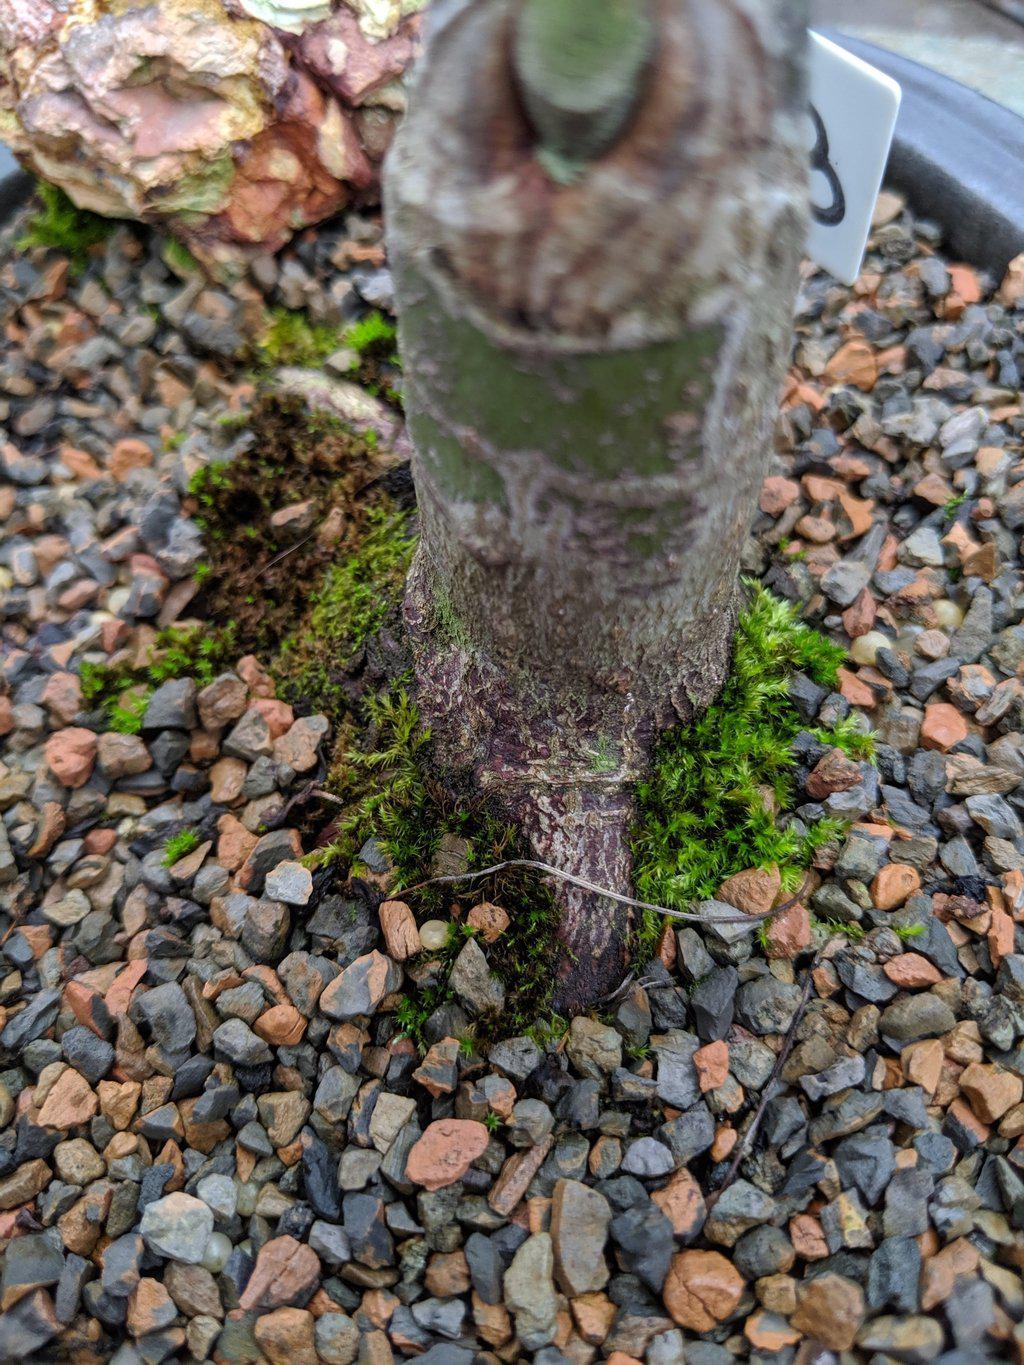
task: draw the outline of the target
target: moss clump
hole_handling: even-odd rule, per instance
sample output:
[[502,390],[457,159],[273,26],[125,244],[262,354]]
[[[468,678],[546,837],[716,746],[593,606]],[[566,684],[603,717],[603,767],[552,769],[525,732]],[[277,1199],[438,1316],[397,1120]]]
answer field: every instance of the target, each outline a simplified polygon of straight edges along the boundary
[[236,658],[235,630],[230,622],[225,627],[211,631],[198,627],[169,628],[160,632],[155,641],[153,659],[145,671],[147,680],[153,687],[171,679],[186,676],[193,677],[199,687],[206,686]]
[[298,632],[283,644],[273,668],[289,698],[307,703],[337,720],[337,677],[345,671],[355,653],[376,633],[398,601],[415,545],[415,537],[410,532],[411,513],[398,509],[387,499],[367,511],[356,546],[328,569]]
[[364,733],[362,746],[355,743],[355,727],[351,719],[346,727],[327,783],[333,794],[344,803],[343,814],[330,825],[330,840],[305,860],[312,866],[323,866],[337,861],[349,864],[366,838],[375,837],[398,871],[400,887],[426,875],[422,870],[432,855],[439,833],[430,817],[432,801],[423,767],[430,736],[421,726],[418,709],[402,685],[388,694],[366,697],[363,704]]
[[386,354],[388,358],[394,360],[393,351],[396,338],[396,327],[378,310],[373,310],[351,326],[344,333],[343,344],[361,356],[370,351]]
[[[430,736],[404,686],[364,700],[361,730],[350,719],[327,785],[344,804],[342,812],[329,826],[323,846],[305,859],[308,865],[350,867],[364,841],[374,837],[396,870],[392,895],[429,878],[435,853],[444,834],[456,834],[470,843],[469,869],[483,868],[518,855],[515,832],[478,801],[461,802],[431,776]],[[468,885],[464,894],[470,905],[484,899],[501,904],[511,918],[508,930],[486,951],[492,968],[506,988],[506,1005],[499,1024],[503,1033],[518,1033],[546,1011],[553,989],[552,965],[557,918],[552,892],[534,877],[511,870]],[[408,995],[397,1011],[402,1030],[420,1044],[428,1016],[451,996],[448,983],[453,962],[471,930],[453,921],[447,945],[434,956],[430,984]],[[415,908],[423,916],[448,913],[453,893],[451,887],[428,887],[417,893]]]
[[93,247],[107,238],[116,230],[118,223],[87,210],[79,209],[61,188],[40,180],[37,185],[36,193],[41,206],[28,222],[24,233],[17,244],[19,250],[24,251],[34,248],[61,250],[70,258],[73,269],[77,272],[83,268]]
[[[842,822],[826,818],[807,827],[798,822],[782,826],[777,819],[794,808],[793,742],[805,726],[789,696],[792,673],[802,669],[821,686],[833,687],[845,651],[797,620],[794,610],[755,585],[738,623],[732,671],[719,700],[692,726],[673,729],[660,742],[650,778],[638,787],[638,819],[634,838],[635,878],[638,897],[677,909],[715,895],[721,882],[734,873],[750,867],[779,866],[785,888],[794,891],[816,851],[841,833]],[[810,730],[821,742],[838,747],[856,757],[871,756],[872,740],[847,721],[831,727]]]
[[[195,473],[190,481],[188,509],[204,531],[207,569],[201,572],[202,598],[197,608],[207,619],[236,621],[240,653],[273,654],[306,616],[310,606],[310,587],[324,580],[333,562],[358,548],[368,508],[385,500],[391,456],[375,450],[373,443],[330,416],[307,410],[301,402],[264,393],[256,399],[247,420],[249,438],[229,462],[214,461]],[[274,514],[283,507],[309,501],[312,533],[296,539],[292,530],[274,525]],[[320,535],[329,517],[336,534]]]
[[952,522],[956,517],[960,509],[966,502],[968,497],[967,493],[960,493],[952,497],[943,505],[942,510],[944,518],[947,522]]
[[220,461],[213,461],[196,469],[189,480],[188,492],[202,507],[213,508],[220,497],[231,492],[230,462]]
[[117,733],[135,735],[140,734],[149,699],[149,691],[138,693],[128,693],[119,699],[114,699],[107,708],[107,720],[110,730]]
[[254,361],[260,369],[269,369],[280,366],[319,367],[330,357],[334,356],[333,367],[338,368],[342,354],[348,353],[347,370],[352,379],[372,396],[381,398],[395,408],[402,406],[398,389],[401,364],[395,348],[396,329],[393,323],[376,309],[343,328],[314,323],[306,313],[276,307],[269,310],[267,324],[254,346]]
[[149,661],[144,667],[116,666],[83,662],[80,671],[80,684],[84,702],[105,710],[109,728],[119,733],[138,734],[141,729],[146,707],[153,690],[171,679],[188,676],[194,678],[199,687],[206,686],[238,657],[234,630],[230,622],[226,628],[172,627],[159,631],[150,649]]
[[267,365],[281,365],[316,366],[343,345],[343,333],[336,328],[313,323],[306,313],[275,307],[269,310],[268,323],[256,343],[259,361]]
[[195,850],[199,845],[199,836],[194,830],[184,829],[169,837],[165,844],[162,861],[164,867],[169,868]]
[[295,365],[309,367],[318,365],[339,350],[352,350],[358,357],[351,369],[359,368],[359,358],[370,354],[393,361],[396,327],[377,310],[372,311],[346,328],[339,328],[313,322],[306,313],[275,306],[269,311],[267,324],[257,341],[258,358],[265,365]]

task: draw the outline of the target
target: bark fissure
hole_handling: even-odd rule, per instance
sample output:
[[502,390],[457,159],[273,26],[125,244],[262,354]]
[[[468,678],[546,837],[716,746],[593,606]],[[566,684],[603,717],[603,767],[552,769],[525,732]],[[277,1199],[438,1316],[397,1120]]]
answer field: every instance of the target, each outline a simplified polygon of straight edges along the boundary
[[[618,135],[568,184],[549,176],[520,96],[509,46],[521,0],[478,0],[437,25],[385,177],[391,259],[395,274],[422,537],[407,588],[406,619],[415,655],[420,704],[443,768],[494,795],[541,859],[598,884],[630,890],[632,795],[662,728],[700,713],[716,696],[728,668],[739,557],[767,456],[789,333],[806,198],[798,52],[788,0],[651,0],[657,40]],[[604,994],[621,979],[629,909],[575,888],[563,893],[562,1006],[575,1007]]]

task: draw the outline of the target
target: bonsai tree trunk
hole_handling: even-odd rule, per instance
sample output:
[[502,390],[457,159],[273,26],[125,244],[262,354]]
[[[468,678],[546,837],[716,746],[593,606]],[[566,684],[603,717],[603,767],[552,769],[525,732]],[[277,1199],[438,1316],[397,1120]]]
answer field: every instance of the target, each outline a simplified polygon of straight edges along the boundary
[[[453,782],[468,778],[520,825],[537,858],[619,892],[630,892],[632,794],[663,728],[693,718],[715,698],[729,669],[739,557],[769,453],[805,230],[804,15],[797,0],[451,0],[438,6],[406,122],[390,155],[385,191],[422,536],[407,588],[406,617],[414,648],[420,703],[442,767]],[[619,984],[626,966],[629,910],[597,894],[563,890],[558,1007],[585,1007]]]

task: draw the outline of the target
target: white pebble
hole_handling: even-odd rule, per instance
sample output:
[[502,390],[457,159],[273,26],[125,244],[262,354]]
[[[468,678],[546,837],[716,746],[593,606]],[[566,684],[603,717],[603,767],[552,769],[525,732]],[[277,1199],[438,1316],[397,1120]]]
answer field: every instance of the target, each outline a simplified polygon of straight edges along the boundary
[[866,665],[873,665],[876,661],[878,650],[891,648],[892,640],[880,631],[871,631],[854,639],[849,651],[851,659],[857,664]]
[[210,1237],[200,1265],[213,1274],[217,1274],[224,1268],[232,1251],[232,1245],[229,1239],[225,1234],[218,1232],[213,1232]]
[[427,921],[420,926],[420,937],[422,946],[425,951],[439,951],[444,948],[447,942],[449,930],[448,922],[434,919]]
[[940,599],[932,604],[935,619],[939,628],[949,631],[958,628],[964,619],[964,614],[962,610],[956,603],[949,599]]

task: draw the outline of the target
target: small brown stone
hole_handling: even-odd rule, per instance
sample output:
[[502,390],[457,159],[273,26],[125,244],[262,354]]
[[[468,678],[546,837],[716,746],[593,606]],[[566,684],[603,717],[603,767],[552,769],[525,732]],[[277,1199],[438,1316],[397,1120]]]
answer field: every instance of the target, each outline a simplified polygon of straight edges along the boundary
[[697,1071],[698,1081],[702,1093],[706,1093],[719,1087],[724,1083],[729,1073],[729,1045],[723,1040],[716,1040],[698,1049],[693,1056],[693,1063]]
[[271,1365],[317,1365],[317,1354],[314,1342],[315,1321],[312,1313],[295,1307],[284,1307],[258,1317],[254,1326],[254,1335],[257,1343]]
[[163,1281],[172,1298],[182,1313],[189,1317],[202,1314],[218,1318],[223,1316],[223,1308],[217,1283],[212,1273],[200,1265],[193,1265],[171,1261],[166,1264],[163,1273]]
[[33,841],[27,851],[30,858],[43,858],[49,853],[66,828],[66,817],[63,809],[57,802],[47,801],[40,807],[40,817],[34,833]]
[[247,773],[247,766],[242,760],[231,757],[223,757],[213,764],[209,772],[210,786],[210,799],[217,805],[231,805],[240,798]]
[[117,830],[89,830],[82,842],[86,853],[109,853],[117,841]]
[[84,1077],[69,1066],[55,1082],[39,1112],[37,1120],[40,1127],[52,1127],[65,1131],[88,1122],[98,1111],[98,1098]]
[[285,1235],[266,1242],[260,1250],[251,1276],[239,1300],[239,1307],[245,1311],[256,1309],[266,1312],[279,1307],[304,1303],[312,1293],[319,1281],[321,1271],[319,1259],[312,1248],[289,1235]]
[[721,1123],[716,1130],[710,1151],[712,1161],[719,1162],[725,1160],[732,1152],[738,1140],[737,1130],[730,1123]]
[[507,1159],[487,1198],[489,1206],[501,1216],[509,1217],[516,1208],[537,1171],[543,1163],[553,1144],[553,1137],[549,1134],[543,1141],[528,1149],[515,1153]]
[[859,765],[847,756],[841,749],[833,748],[820,759],[806,780],[805,786],[808,794],[816,801],[821,801],[833,794],[849,790],[861,783],[862,777]]
[[664,1303],[674,1321],[683,1328],[699,1333],[709,1332],[732,1315],[741,1299],[745,1286],[744,1280],[726,1257],[714,1251],[691,1250],[678,1253],[673,1257],[663,1291]]
[[812,932],[809,912],[803,904],[798,903],[772,917],[767,923],[767,955],[771,958],[792,960],[811,944]]
[[1024,1098],[1024,1082],[1021,1078],[994,1065],[974,1063],[968,1066],[960,1076],[960,1086],[976,1115],[985,1123],[994,1123]]
[[257,1098],[257,1106],[260,1120],[272,1144],[278,1148],[286,1146],[294,1140],[310,1113],[311,1103],[299,1090],[264,1093]]
[[292,707],[283,701],[276,698],[256,698],[252,704],[252,709],[258,712],[262,715],[268,726],[271,742],[278,740],[288,733],[294,723],[294,713]]
[[909,1045],[901,1054],[901,1064],[905,1077],[911,1084],[918,1085],[929,1095],[933,1095],[938,1086],[945,1058],[943,1046],[939,1039],[927,1039]]
[[275,685],[272,678],[255,656],[250,654],[240,659],[235,667],[235,671],[246,684],[252,696],[257,697],[274,697],[276,692]]
[[871,891],[872,900],[875,908],[886,911],[893,910],[904,904],[906,900],[920,889],[921,879],[917,869],[907,864],[891,863],[881,869],[872,882]]
[[99,770],[107,777],[115,781],[122,777],[136,775],[146,772],[152,765],[152,759],[145,744],[138,736],[111,732],[99,736],[97,755]]
[[400,901],[386,901],[381,904],[378,913],[389,956],[398,961],[404,961],[419,954],[422,949],[419,932],[414,915],[408,905]]
[[926,988],[936,984],[943,979],[941,972],[928,959],[917,953],[903,953],[884,963],[883,970],[888,978],[899,986],[909,989]]
[[433,1192],[459,1181],[486,1149],[489,1139],[488,1131],[483,1124],[471,1120],[441,1119],[430,1124],[409,1152],[406,1169],[407,1179]]
[[61,672],[51,675],[43,690],[41,700],[54,720],[64,725],[70,724],[78,714],[82,707],[82,698],[81,685],[77,674]]
[[789,1237],[798,1256],[807,1261],[814,1261],[826,1258],[829,1254],[828,1244],[819,1220],[810,1214],[798,1214],[791,1219],[788,1226]]
[[589,1344],[597,1346],[601,1345],[611,1330],[617,1311],[616,1305],[604,1293],[588,1293],[573,1298],[569,1303],[575,1325],[580,1337]]
[[292,1047],[297,1046],[304,1036],[308,1022],[293,1005],[287,1003],[272,1006],[253,1023],[253,1031],[260,1037],[273,1046]]
[[855,337],[841,346],[829,359],[824,372],[826,379],[835,384],[855,386],[865,392],[872,391],[878,376],[878,365],[875,352],[869,342]]
[[800,487],[795,481],[781,476],[769,476],[763,480],[759,502],[760,510],[767,515],[777,518],[796,501],[800,494]]
[[493,943],[507,931],[510,923],[509,917],[505,910],[497,905],[485,902],[474,906],[469,912],[467,919],[468,925],[476,930],[487,945]]
[[874,626],[877,614],[877,605],[870,589],[865,588],[854,601],[842,614],[843,627],[852,640],[868,633]]
[[948,703],[936,702],[926,706],[920,734],[921,743],[924,748],[945,753],[967,737],[969,729],[966,719],[956,707]]
[[865,1314],[865,1305],[863,1292],[859,1284],[841,1275],[828,1272],[797,1284],[797,1307],[791,1319],[792,1326],[831,1350],[846,1351],[851,1350]]
[[735,874],[724,881],[719,888],[718,899],[746,913],[753,914],[765,914],[771,909],[781,888],[781,877],[777,867],[766,869],[747,869]]
[[5,1211],[28,1203],[46,1188],[52,1177],[52,1173],[45,1160],[37,1158],[24,1163],[8,1175],[0,1179],[0,1211]]
[[215,731],[240,718],[247,706],[247,689],[244,681],[229,672],[221,675],[199,691],[196,699],[201,723],[205,729]]
[[134,992],[145,976],[148,966],[147,958],[141,957],[128,962],[115,978],[104,994],[104,1004],[111,1017],[118,1018],[126,1014]]
[[135,1338],[163,1329],[175,1321],[178,1310],[163,1283],[155,1279],[145,1277],[140,1279],[129,1299],[127,1324],[130,1334]]
[[777,1273],[772,1275],[763,1277],[756,1282],[757,1297],[767,1311],[787,1316],[791,1315],[796,1306],[796,1281],[788,1274]]
[[119,482],[123,482],[132,471],[151,466],[153,462],[153,453],[147,443],[138,438],[123,438],[115,443],[108,462],[108,469],[112,477]]
[[671,1223],[676,1238],[684,1242],[692,1241],[699,1233],[704,1224],[707,1213],[706,1203],[698,1183],[686,1168],[682,1168],[671,1176],[666,1185],[652,1193],[651,1198]]
[[45,744],[45,756],[48,767],[60,784],[71,789],[77,789],[85,785],[92,773],[98,748],[98,738],[94,732],[80,727],[69,727],[53,733]]
[[90,1256],[97,1244],[112,1200],[113,1186],[108,1180],[94,1183],[78,1201],[58,1219],[57,1224],[65,1250],[84,1256]]
[[986,941],[994,967],[999,967],[1004,957],[1014,952],[1015,938],[1015,926],[1013,920],[1004,910],[997,908],[992,911],[990,924],[986,934]]
[[218,822],[217,827],[219,836],[216,849],[217,861],[229,872],[237,871],[245,862],[258,842],[258,836],[250,832],[232,815],[225,813]]
[[959,1238],[923,1261],[921,1283],[921,1310],[927,1313],[945,1301],[952,1294],[957,1278],[975,1274],[979,1264],[979,1253],[966,1238]]
[[425,1271],[424,1281],[428,1294],[438,1298],[448,1298],[462,1295],[469,1292],[471,1285],[468,1263],[462,1249],[449,1253],[433,1253]]

